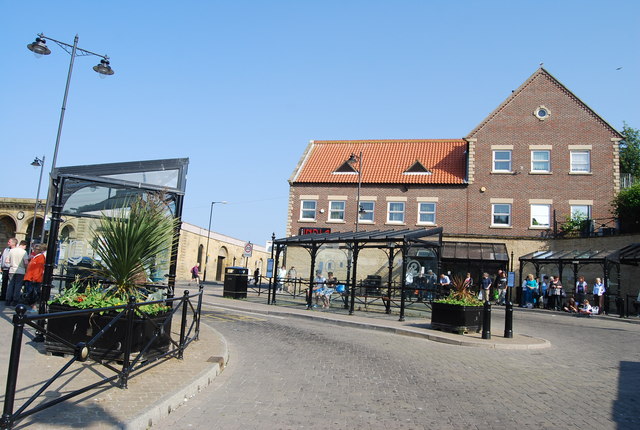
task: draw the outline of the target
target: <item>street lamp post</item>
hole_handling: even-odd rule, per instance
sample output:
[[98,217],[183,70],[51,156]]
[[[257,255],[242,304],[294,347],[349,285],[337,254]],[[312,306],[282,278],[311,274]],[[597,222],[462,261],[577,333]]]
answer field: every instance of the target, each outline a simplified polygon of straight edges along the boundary
[[[35,167],[40,167],[40,172],[35,204],[33,221],[32,224],[32,229],[29,244],[31,250],[33,246],[33,241],[36,224],[36,220],[37,214],[39,207],[39,197],[41,186],[44,167],[45,160],[45,156],[43,155],[42,159],[35,157],[35,158],[31,165]],[[41,241],[43,239],[41,236]]]
[[212,218],[213,208],[215,204],[226,204],[229,202],[225,201],[214,201],[212,202],[211,202],[209,222],[208,229],[207,238],[207,242],[205,254],[205,261],[203,273],[203,279],[202,283],[206,281],[207,268],[209,255],[208,253],[209,247],[209,242],[211,230],[211,226]]
[[356,199],[357,207],[356,214],[355,231],[357,234],[359,227],[359,217],[362,210],[360,206],[360,198],[362,179],[362,169],[363,161],[362,157],[364,156],[360,150],[359,155],[351,154],[348,163],[353,165],[357,160],[358,164],[358,168],[357,171],[358,175],[357,196],[357,201]]
[[[71,56],[62,105],[53,157],[51,165],[50,176],[50,181],[53,176],[56,166],[57,157],[61,136],[68,95],[75,57],[79,56],[88,56],[92,55],[101,58],[100,63],[92,68],[103,77],[115,74],[110,65],[109,56],[102,55],[86,50],[77,47],[79,36],[75,35],[73,45],[68,44],[39,33],[34,43],[27,44],[27,48],[37,56],[48,55],[52,52],[46,45],[47,40],[53,41],[57,44]],[[41,240],[44,240],[45,232],[45,225],[44,220],[49,209],[50,205],[47,192],[47,197],[43,219],[43,227]]]

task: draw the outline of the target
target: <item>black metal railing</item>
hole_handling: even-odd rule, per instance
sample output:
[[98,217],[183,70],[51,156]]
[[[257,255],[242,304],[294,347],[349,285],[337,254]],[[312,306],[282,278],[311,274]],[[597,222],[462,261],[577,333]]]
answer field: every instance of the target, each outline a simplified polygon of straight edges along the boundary
[[[18,305],[13,320],[13,331],[4,402],[3,412],[0,422],[0,429],[10,429],[20,420],[107,383],[116,382],[118,387],[127,388],[128,380],[136,370],[165,358],[183,358],[185,349],[194,341],[198,340],[202,305],[203,290],[201,285],[198,292],[192,295],[186,290],[182,297],[137,303],[132,296],[127,305],[29,315],[25,305]],[[18,372],[25,325],[42,332],[46,339],[59,343],[69,351],[70,359],[30,397],[14,411],[16,392],[18,384]],[[112,371],[112,375],[104,377],[99,381],[70,392],[58,398],[29,408],[74,362],[84,362],[90,359]],[[46,321],[84,316],[97,315],[108,312],[111,320],[99,330],[97,334],[74,344],[50,329],[50,323],[42,324]],[[124,322],[126,329],[121,353],[113,355],[101,350],[96,346],[108,333],[113,331],[119,322]],[[144,318],[154,333],[147,341],[138,345],[139,349],[136,355],[132,350],[135,318]],[[169,311],[160,318],[151,318],[142,310],[142,306],[155,304],[172,305]],[[179,336],[177,340],[173,340],[169,328],[174,315],[180,313]],[[149,356],[148,352],[161,341],[166,342],[166,346]]]

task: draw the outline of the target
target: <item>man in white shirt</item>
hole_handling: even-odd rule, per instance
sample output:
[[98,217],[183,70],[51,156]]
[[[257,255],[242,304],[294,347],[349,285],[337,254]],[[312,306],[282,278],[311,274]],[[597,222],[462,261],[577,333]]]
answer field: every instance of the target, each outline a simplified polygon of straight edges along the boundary
[[16,306],[20,298],[23,280],[28,262],[28,255],[26,251],[27,242],[23,240],[19,245],[10,250],[5,261],[9,266],[9,280],[7,290],[6,302],[10,306]]
[[0,263],[2,268],[2,284],[0,292],[0,301],[6,300],[6,294],[8,285],[9,271],[9,264],[4,262],[8,257],[10,250],[16,247],[18,242],[16,238],[10,238],[7,242],[7,247],[3,250]]

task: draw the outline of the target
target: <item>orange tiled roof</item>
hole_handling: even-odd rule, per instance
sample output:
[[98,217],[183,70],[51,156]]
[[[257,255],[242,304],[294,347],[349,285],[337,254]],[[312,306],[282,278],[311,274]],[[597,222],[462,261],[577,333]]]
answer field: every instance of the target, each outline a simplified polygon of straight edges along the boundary
[[[363,154],[363,166],[362,183],[437,184],[465,184],[467,141],[459,139],[427,140],[419,140],[371,140],[349,141],[313,141],[308,148],[300,166],[291,179],[293,183],[358,183],[358,174],[340,174],[332,173],[342,166],[352,153],[358,155],[361,150]],[[418,161],[432,174],[404,174],[405,171],[414,165]],[[359,164],[355,163],[353,167],[357,169]]]

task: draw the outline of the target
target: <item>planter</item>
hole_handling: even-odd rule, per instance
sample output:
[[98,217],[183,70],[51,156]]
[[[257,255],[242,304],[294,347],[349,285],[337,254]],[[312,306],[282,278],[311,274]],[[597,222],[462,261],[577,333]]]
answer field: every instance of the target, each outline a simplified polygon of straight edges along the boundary
[[[113,316],[95,314],[91,313],[47,320],[47,333],[52,333],[74,345],[80,342],[88,342],[113,320]],[[171,322],[169,322],[163,327],[164,322],[169,313],[165,313],[149,318],[134,318],[132,332],[131,352],[134,357],[141,351],[153,337],[157,325],[160,330],[160,335],[149,348],[141,359],[146,360],[154,358],[168,351],[171,344],[170,340]],[[126,316],[124,316],[98,339],[91,349],[91,358],[98,360],[123,360],[127,328]],[[73,354],[75,349],[49,336],[45,336],[45,348],[48,353],[57,354]],[[65,305],[51,304],[49,308],[49,313],[76,311],[80,309]]]
[[461,334],[479,330],[481,328],[483,319],[483,306],[466,306],[449,304],[434,302],[432,305],[432,313],[431,328]]

